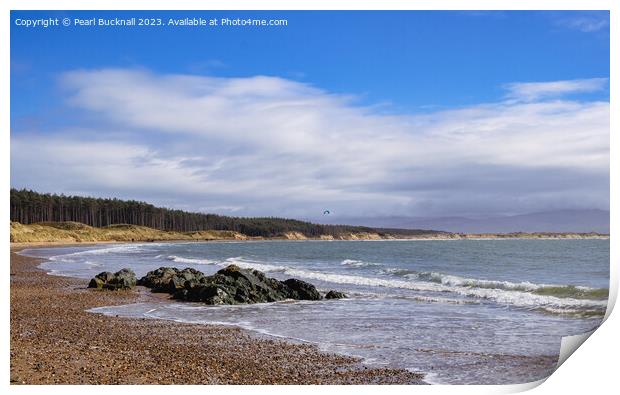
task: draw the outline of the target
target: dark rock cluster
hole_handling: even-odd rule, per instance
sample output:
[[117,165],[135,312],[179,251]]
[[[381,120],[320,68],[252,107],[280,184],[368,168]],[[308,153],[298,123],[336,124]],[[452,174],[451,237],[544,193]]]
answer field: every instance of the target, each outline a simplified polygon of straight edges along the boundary
[[346,296],[344,293],[337,291],[331,290],[325,294],[325,299],[337,299],[346,298]]
[[[324,298],[312,284],[296,279],[290,279],[283,281],[268,277],[263,273],[257,270],[239,268],[235,265],[230,265],[211,276],[205,276],[202,272],[189,268],[181,270],[176,268],[164,267],[149,272],[138,281],[138,285],[150,288],[155,292],[163,292],[172,294],[175,299],[216,305],[223,304],[240,304],[273,302],[287,299],[304,300],[320,300]],[[342,298],[346,297],[342,292],[330,291],[325,297],[329,299]]]
[[137,284],[149,288],[154,292],[170,293],[171,294],[184,287],[186,281],[196,283],[205,277],[203,273],[197,270],[190,268],[180,270],[176,268],[168,267],[161,267],[153,271],[148,272],[147,275],[138,280]]
[[115,273],[107,272],[100,273],[90,280],[88,287],[91,288],[115,290],[128,289],[135,287],[137,283],[135,273],[129,269],[123,269]]

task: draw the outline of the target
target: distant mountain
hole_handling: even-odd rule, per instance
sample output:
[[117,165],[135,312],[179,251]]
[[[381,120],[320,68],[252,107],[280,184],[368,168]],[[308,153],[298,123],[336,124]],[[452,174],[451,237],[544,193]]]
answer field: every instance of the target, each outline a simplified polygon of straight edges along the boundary
[[561,210],[540,212],[509,216],[498,216],[478,219],[462,217],[414,217],[400,216],[378,217],[335,217],[318,222],[374,227],[410,229],[429,229],[465,233],[498,233],[521,232],[578,232],[583,233],[588,232],[609,233],[610,227],[610,212],[606,210],[590,209],[588,210]]

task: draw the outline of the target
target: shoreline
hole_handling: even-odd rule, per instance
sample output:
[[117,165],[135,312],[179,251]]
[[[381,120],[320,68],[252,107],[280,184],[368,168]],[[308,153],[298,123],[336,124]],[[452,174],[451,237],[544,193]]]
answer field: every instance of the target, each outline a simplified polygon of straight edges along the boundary
[[194,243],[229,242],[233,243],[248,242],[288,241],[289,242],[312,241],[360,241],[369,242],[392,241],[456,241],[461,240],[484,241],[507,240],[610,240],[610,235],[586,236],[550,236],[546,237],[534,236],[518,237],[520,236],[487,236],[467,235],[462,237],[426,237],[404,238],[359,239],[333,239],[333,240],[317,238],[296,239],[278,238],[267,238],[233,239],[228,238],[201,240],[197,239],[192,240],[184,239],[148,240],[132,240],[134,241],[120,240],[82,241],[46,241],[24,242],[10,242],[10,250],[33,248],[58,247],[69,246],[89,246],[103,244],[124,244],[147,243],[175,243],[179,242]]
[[10,245],[10,337],[10,384],[424,384],[423,375],[402,369],[374,368],[363,365],[361,359],[320,351],[316,345],[297,344],[289,341],[267,339],[248,330],[233,326],[192,324],[157,319],[112,317],[85,311],[98,307],[158,300],[163,301],[162,296],[140,289],[129,291],[89,291],[83,279],[49,275],[37,266],[44,260],[16,254],[24,248],[52,246],[101,244],[99,243],[28,243],[31,245]]

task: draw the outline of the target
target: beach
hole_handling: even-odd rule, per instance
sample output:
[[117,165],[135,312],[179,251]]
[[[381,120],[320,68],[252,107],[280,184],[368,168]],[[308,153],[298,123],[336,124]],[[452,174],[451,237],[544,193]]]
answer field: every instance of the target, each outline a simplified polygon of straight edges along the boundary
[[[598,326],[606,305],[605,273],[583,281],[582,270],[603,269],[608,257],[608,240],[420,240],[346,241],[292,240],[67,244],[12,245],[11,264],[11,377],[14,383],[283,383],[360,383],[498,384],[531,382],[549,375],[555,367],[561,337],[585,332]],[[314,284],[323,295],[330,290],[344,292],[346,299],[209,306],[203,303],[182,302],[140,286],[131,291],[100,291],[86,289],[89,279],[101,272],[132,268],[138,278],[160,267],[192,268],[209,276],[231,265],[259,270],[276,279],[300,278]],[[548,262],[561,262],[564,270],[562,279]],[[537,268],[524,275],[522,266]],[[493,278],[483,274],[493,266]]]
[[321,352],[315,346],[291,343],[259,337],[248,331],[231,326],[187,324],[161,320],[112,317],[86,312],[90,308],[141,302],[157,303],[162,298],[138,287],[137,291],[93,291],[86,288],[87,283],[82,279],[49,275],[37,267],[42,260],[18,255],[20,248],[11,248],[10,378],[12,384],[423,384],[422,375],[399,369],[370,368],[361,364],[359,359]]

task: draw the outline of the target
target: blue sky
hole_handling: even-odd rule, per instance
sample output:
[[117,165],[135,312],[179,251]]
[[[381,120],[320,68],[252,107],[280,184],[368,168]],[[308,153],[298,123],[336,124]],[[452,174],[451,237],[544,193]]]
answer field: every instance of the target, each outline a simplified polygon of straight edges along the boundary
[[[548,209],[609,207],[608,134],[609,23],[608,12],[147,12],[11,12],[11,95],[12,185],[47,191],[137,198],[168,206],[238,215],[282,215],[310,217],[327,206],[339,215],[462,215],[511,214]],[[117,28],[77,27],[23,28],[15,25],[16,19],[128,17],[171,17],[288,19],[286,27],[151,27]],[[87,173],[119,171],[114,163],[125,163],[136,170],[132,177],[191,180],[175,186],[184,190],[172,194],[165,185],[145,185],[107,176],[98,183],[84,178]],[[75,170],[80,165],[53,155],[61,145],[68,154],[98,146],[99,166]],[[37,158],[22,159],[33,143],[41,147]],[[503,152],[504,143],[522,148],[520,153]],[[330,154],[338,164],[326,166]],[[100,158],[102,149],[116,153]],[[588,179],[578,187],[572,181]],[[459,200],[446,196],[459,193]]]
[[[12,84],[20,93],[13,96],[14,114],[27,113],[40,92],[29,90],[27,84],[40,83],[52,89],[55,75],[69,69],[111,67],[145,67],[155,72],[203,74],[231,77],[259,75],[271,75],[309,82],[333,92],[362,94],[370,102],[391,102],[401,111],[420,111],[432,106],[456,106],[495,100],[503,95],[502,83],[562,80],[609,76],[609,25],[588,33],[570,23],[583,18],[608,21],[607,12],[386,12],[155,12],[110,12],[91,14],[87,12],[12,12],[12,21],[17,18],[106,16],[123,18],[132,16],[179,17],[250,17],[285,18],[289,20],[288,27],[206,29],[182,28],[88,29],[77,27],[49,29],[19,29],[12,25],[11,50],[12,62],[28,69],[28,76],[13,71]],[[599,98],[608,98],[608,92],[601,92]]]

